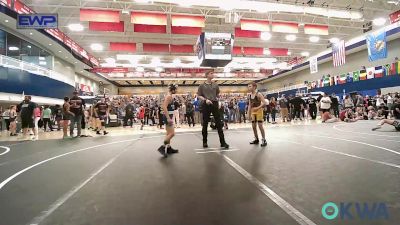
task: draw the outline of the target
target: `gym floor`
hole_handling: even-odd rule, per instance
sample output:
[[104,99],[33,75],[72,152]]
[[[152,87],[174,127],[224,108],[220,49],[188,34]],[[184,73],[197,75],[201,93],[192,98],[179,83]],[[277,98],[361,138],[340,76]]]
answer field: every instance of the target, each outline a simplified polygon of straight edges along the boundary
[[[172,144],[181,152],[164,159],[156,150],[162,142],[163,133],[122,136],[108,136],[62,140],[47,140],[32,142],[0,142],[0,225],[34,224],[53,225],[63,224],[74,225],[88,224],[99,225],[192,225],[237,225],[346,224],[398,224],[400,220],[400,134],[388,125],[378,131],[370,131],[377,121],[348,124],[342,123],[331,124],[299,123],[295,125],[284,125],[267,128],[268,147],[263,148],[247,144],[254,138],[249,128],[224,131],[231,148],[225,152],[219,149],[218,135],[214,132],[209,135],[209,149],[202,149],[201,131],[178,133]],[[389,218],[380,220],[362,220],[354,215],[354,220],[326,219],[321,215],[321,208],[326,202],[365,203],[386,203]]]

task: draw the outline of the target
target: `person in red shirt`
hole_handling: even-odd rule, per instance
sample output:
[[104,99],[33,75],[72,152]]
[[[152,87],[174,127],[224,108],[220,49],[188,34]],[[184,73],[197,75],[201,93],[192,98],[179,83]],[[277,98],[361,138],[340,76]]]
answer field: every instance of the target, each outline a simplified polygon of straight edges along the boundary
[[138,118],[141,122],[141,128],[139,129],[143,130],[144,123],[145,109],[143,105],[144,104],[140,104],[139,113],[138,111],[138,116],[137,116]]

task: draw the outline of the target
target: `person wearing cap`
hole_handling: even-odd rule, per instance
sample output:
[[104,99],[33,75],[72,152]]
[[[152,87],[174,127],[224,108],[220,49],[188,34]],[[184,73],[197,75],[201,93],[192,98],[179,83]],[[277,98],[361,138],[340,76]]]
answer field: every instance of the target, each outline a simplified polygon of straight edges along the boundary
[[83,109],[85,106],[85,101],[78,96],[78,91],[74,91],[73,93],[73,97],[71,98],[70,99],[70,111],[75,115],[70,117],[70,137],[73,137],[73,133],[75,125],[76,123],[77,125],[77,137],[80,137],[81,135],[81,126],[83,114]]
[[174,84],[170,84],[168,87],[168,92],[166,96],[162,105],[163,117],[163,121],[166,126],[166,135],[163,144],[158,148],[158,152],[160,152],[165,158],[168,157],[168,154],[172,154],[180,152],[177,150],[172,148],[170,144],[172,138],[174,137],[175,133],[174,125],[173,116],[175,110],[174,99],[174,95],[176,94],[178,86]]
[[223,130],[223,126],[221,116],[219,111],[219,107],[218,100],[220,92],[218,84],[212,81],[214,77],[214,72],[209,70],[206,74],[207,81],[199,86],[197,96],[202,102],[202,108],[203,122],[202,126],[203,146],[204,148],[208,148],[207,139],[208,133],[207,128],[208,130],[208,124],[210,121],[210,115],[213,114],[220,141],[221,147],[227,149],[230,147],[225,141]]

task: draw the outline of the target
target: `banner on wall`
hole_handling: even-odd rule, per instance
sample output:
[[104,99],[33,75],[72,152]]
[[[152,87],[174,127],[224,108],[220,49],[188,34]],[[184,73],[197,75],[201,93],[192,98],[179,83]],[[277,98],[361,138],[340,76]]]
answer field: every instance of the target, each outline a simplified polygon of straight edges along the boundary
[[366,38],[367,42],[368,52],[369,61],[375,61],[381,59],[387,58],[387,48],[386,37],[386,33],[385,29],[375,33],[368,34]]
[[318,72],[318,64],[317,57],[311,57],[310,60],[310,73],[313,74]]
[[91,87],[87,85],[83,84],[80,84],[79,87],[79,95],[82,96],[94,96],[93,90],[91,90]]
[[400,21],[400,10],[397,11],[389,15],[391,23],[392,24]]

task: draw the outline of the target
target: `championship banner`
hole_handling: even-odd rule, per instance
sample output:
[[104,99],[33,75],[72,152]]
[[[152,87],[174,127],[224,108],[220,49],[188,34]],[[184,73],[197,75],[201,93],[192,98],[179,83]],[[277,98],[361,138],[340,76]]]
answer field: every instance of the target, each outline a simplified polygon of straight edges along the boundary
[[318,72],[318,64],[317,57],[311,57],[309,61],[310,61],[310,73],[313,74]]
[[387,49],[386,36],[386,32],[387,31],[383,30],[381,31],[376,33],[368,34],[366,37],[367,44],[368,48],[368,53],[369,61],[373,61],[381,59],[387,58]]

